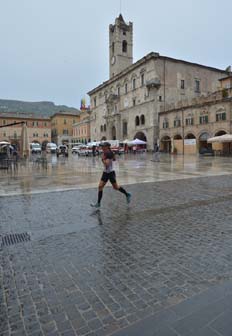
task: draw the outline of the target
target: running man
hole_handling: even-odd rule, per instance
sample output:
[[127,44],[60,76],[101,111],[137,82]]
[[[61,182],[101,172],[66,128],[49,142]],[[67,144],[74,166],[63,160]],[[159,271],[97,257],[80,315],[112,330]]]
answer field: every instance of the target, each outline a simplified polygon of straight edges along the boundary
[[123,188],[118,185],[116,180],[116,176],[115,172],[113,168],[113,161],[115,161],[115,156],[113,152],[112,152],[110,148],[111,144],[107,142],[103,142],[102,147],[103,151],[102,160],[104,167],[103,173],[98,187],[98,200],[96,204],[91,204],[91,206],[96,208],[100,208],[101,204],[101,200],[103,195],[103,191],[104,187],[108,181],[109,179],[114,189],[119,191],[125,195],[127,200],[128,205],[129,204],[131,200],[131,194],[129,193]]

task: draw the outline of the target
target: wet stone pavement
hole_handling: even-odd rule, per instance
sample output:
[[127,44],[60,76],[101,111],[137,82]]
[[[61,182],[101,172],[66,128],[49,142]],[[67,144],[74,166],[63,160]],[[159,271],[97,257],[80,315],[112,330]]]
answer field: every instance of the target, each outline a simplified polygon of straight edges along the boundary
[[[110,187],[105,189],[101,211],[93,211],[88,204],[96,199],[96,189],[91,189],[0,197],[1,218],[0,233],[2,239],[10,234],[29,233],[30,241],[15,243],[11,245],[2,244],[0,250],[0,335],[31,336],[113,335],[127,336],[134,335],[187,335],[232,335],[232,327],[227,326],[232,310],[232,206],[232,179],[230,175],[147,183],[132,184],[126,187],[133,195],[132,203],[128,206],[123,195],[114,191]],[[221,300],[211,315],[204,316],[211,309],[196,310],[202,307],[202,301],[205,305],[212,303],[213,298],[217,301],[220,296]],[[223,302],[222,293],[226,293],[227,301]],[[199,317],[190,318],[195,311]],[[197,326],[200,317],[201,324]]]

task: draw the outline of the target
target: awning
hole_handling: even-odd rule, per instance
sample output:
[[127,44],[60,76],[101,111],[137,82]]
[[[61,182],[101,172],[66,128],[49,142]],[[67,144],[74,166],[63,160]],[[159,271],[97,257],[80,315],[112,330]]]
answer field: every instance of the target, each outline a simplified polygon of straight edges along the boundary
[[210,143],[214,143],[216,142],[221,143],[232,142],[232,134],[224,134],[224,135],[213,137],[208,139],[207,142]]

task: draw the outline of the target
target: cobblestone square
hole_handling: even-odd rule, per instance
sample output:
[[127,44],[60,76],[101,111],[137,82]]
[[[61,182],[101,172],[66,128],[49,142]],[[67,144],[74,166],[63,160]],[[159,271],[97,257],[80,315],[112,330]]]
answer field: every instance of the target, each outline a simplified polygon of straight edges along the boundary
[[[193,320],[186,320],[187,328],[178,321],[193,308],[195,298],[209,290],[232,280],[232,210],[231,206],[232,194],[232,179],[228,170],[227,174],[192,178],[182,178],[127,185],[127,189],[133,194],[132,203],[128,206],[123,196],[109,188],[104,189],[102,209],[94,212],[89,205],[96,197],[97,188],[90,188],[49,192],[17,194],[0,198],[1,215],[0,234],[2,239],[10,234],[28,233],[31,240],[7,245],[0,245],[0,335],[50,335],[111,335],[115,333],[119,335],[142,335],[139,328],[131,334],[125,330],[143,321],[147,321],[147,328],[152,330],[151,335],[190,335],[192,329],[188,329]],[[205,325],[203,320],[201,327],[205,335],[226,334],[227,330],[224,322],[229,312],[224,311],[221,304],[213,316],[219,317],[209,326]],[[172,330],[160,323],[164,321],[172,324]],[[228,301],[227,308],[232,309]],[[152,316],[157,316],[148,322]],[[185,304],[183,310],[181,304]]]

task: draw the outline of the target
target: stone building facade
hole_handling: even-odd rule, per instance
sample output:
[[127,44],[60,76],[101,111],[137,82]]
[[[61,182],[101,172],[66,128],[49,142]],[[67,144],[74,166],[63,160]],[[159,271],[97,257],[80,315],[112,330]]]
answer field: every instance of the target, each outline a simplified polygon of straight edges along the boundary
[[90,130],[90,115],[91,111],[87,109],[83,109],[80,113],[80,118],[78,122],[74,124],[73,125],[73,129],[72,142],[73,144],[78,142],[87,143],[91,141]]
[[117,139],[121,140],[139,138],[147,141],[148,149],[152,149],[154,144],[159,139],[159,112],[167,110],[168,105],[184,100],[190,101],[194,98],[216,91],[220,87],[219,79],[226,76],[228,73],[222,70],[198,64],[163,56],[158,53],[152,52],[142,58],[133,64],[133,27],[132,23],[126,24],[121,14],[115,21],[115,24],[109,26],[109,56],[110,78],[105,82],[89,92],[91,107],[91,138],[96,140],[107,139]]
[[[46,143],[51,141],[51,122],[49,117],[39,117],[34,114],[22,113],[10,113],[2,112],[0,115],[0,126],[5,126],[0,128],[0,141],[7,141],[12,144],[16,145],[16,147],[20,149],[21,137],[22,128],[22,124],[16,124],[24,121],[26,123],[27,127],[29,141],[30,143],[34,142],[38,143],[42,145]],[[7,126],[5,125],[13,124],[16,123],[15,125]]]
[[75,113],[63,112],[58,112],[60,113],[55,113],[51,118],[51,134],[52,142],[56,143],[58,145],[64,144],[68,145],[72,143],[73,131],[73,125],[79,121],[80,119],[80,112]]
[[[228,80],[222,80],[222,89],[207,96],[193,99],[191,102],[185,101],[179,102],[175,104],[166,111],[160,112],[160,147],[161,151],[182,154],[197,154],[204,148],[211,148],[216,151],[222,151],[224,146],[222,144],[214,143],[212,145],[207,143],[208,138],[229,133],[231,133],[232,115],[232,86],[225,88],[224,84],[228,82]],[[226,147],[223,152],[227,151]]]

